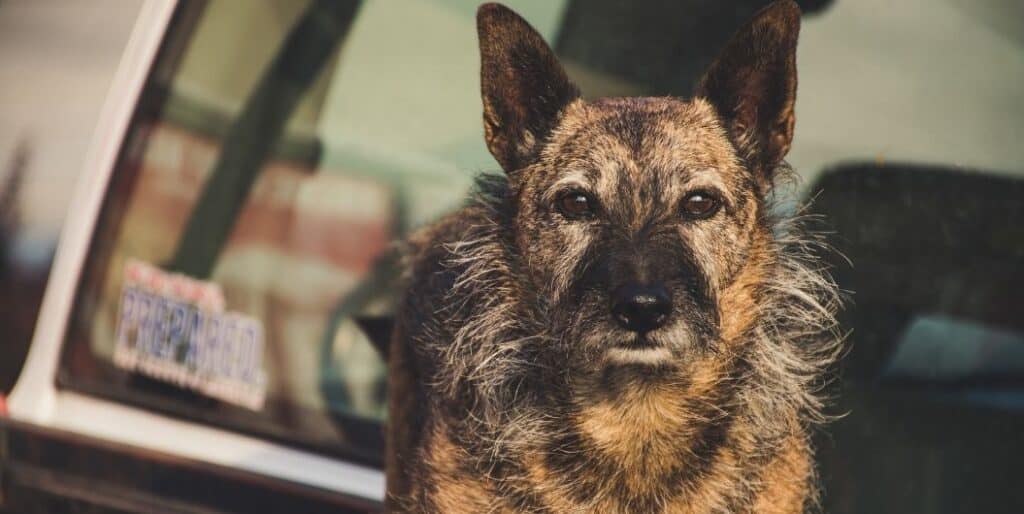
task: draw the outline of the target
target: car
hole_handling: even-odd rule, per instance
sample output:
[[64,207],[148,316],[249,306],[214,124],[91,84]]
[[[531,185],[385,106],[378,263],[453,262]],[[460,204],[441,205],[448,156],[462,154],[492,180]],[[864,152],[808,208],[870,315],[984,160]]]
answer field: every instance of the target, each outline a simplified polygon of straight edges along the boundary
[[[498,169],[482,142],[473,3],[445,0],[404,2],[144,0],[96,128],[62,232],[27,360],[0,416],[0,507],[12,512],[376,512],[384,506],[385,342],[400,272],[392,242],[461,205],[477,171]],[[1022,147],[1013,139],[1024,130],[1022,23],[1009,4],[913,1],[889,3],[807,0],[799,53],[798,127],[790,160],[799,182],[776,209],[821,217],[820,228],[836,251],[826,256],[836,280],[850,297],[842,318],[850,347],[831,389],[837,418],[818,435],[819,464],[827,512],[1019,512],[1024,504],[1014,469],[1024,456],[1024,384]],[[510,3],[544,34],[586,96],[687,94],[728,34],[766,2],[734,1],[729,9],[699,1],[638,3],[564,0]]]

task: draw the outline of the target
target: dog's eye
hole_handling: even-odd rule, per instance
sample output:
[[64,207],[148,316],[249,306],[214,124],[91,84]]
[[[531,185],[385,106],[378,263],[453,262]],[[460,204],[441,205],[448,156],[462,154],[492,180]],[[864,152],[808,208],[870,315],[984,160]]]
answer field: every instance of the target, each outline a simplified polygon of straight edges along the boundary
[[587,194],[580,192],[570,192],[560,196],[557,201],[557,207],[562,214],[570,218],[582,218],[592,215],[595,207],[595,202]]
[[682,207],[683,213],[688,217],[695,219],[704,219],[709,218],[715,214],[721,206],[720,202],[716,197],[704,192],[696,192],[690,194],[683,200]]

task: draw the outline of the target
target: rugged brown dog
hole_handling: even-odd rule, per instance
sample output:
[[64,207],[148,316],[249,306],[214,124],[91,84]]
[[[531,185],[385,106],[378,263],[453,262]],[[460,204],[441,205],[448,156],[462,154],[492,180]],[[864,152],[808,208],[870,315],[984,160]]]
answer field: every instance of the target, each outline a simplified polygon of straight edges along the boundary
[[506,174],[482,179],[470,205],[411,237],[408,281],[391,348],[391,394],[388,469],[389,509],[418,512],[564,512],[797,513],[813,503],[813,464],[807,429],[820,418],[817,385],[839,347],[834,332],[835,288],[808,251],[810,242],[791,221],[773,219],[769,212],[772,188],[794,135],[795,55],[800,12],[794,1],[780,0],[765,9],[733,38],[699,84],[695,98],[621,98],[584,101],[540,36],[520,17],[500,5],[486,4],[478,11],[486,142]]

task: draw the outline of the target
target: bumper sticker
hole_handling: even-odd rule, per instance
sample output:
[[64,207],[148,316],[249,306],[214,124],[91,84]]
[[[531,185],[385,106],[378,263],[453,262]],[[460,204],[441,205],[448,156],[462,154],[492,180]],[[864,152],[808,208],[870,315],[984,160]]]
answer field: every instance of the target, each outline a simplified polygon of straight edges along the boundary
[[264,331],[261,321],[240,313],[226,311],[223,293],[217,284],[194,279],[181,274],[169,273],[142,261],[130,260],[126,266],[117,324],[114,364],[120,368],[138,373],[227,402],[255,410],[262,409],[266,390],[266,376],[263,370]]

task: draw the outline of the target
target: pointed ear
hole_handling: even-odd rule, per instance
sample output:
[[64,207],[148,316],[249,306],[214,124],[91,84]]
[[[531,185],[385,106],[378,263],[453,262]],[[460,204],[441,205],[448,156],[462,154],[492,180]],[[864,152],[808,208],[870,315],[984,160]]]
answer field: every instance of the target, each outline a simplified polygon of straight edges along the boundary
[[569,80],[552,51],[537,32],[517,14],[500,4],[488,3],[478,9],[477,19],[481,58],[481,80],[486,141],[490,151],[508,174],[527,166],[535,159],[543,143],[557,123],[561,110],[580,95],[578,90]]
[[795,123],[794,106],[797,83],[796,60],[796,48],[800,23],[800,9],[793,0],[777,0],[757,13],[753,19],[735,34],[698,84],[695,96],[702,97],[710,101],[725,124],[747,164],[765,183],[770,184],[774,171],[790,149]]

